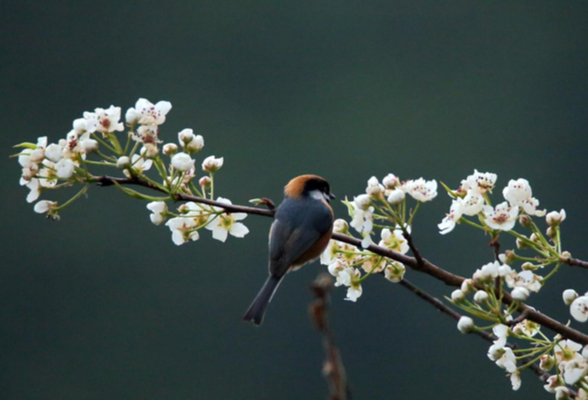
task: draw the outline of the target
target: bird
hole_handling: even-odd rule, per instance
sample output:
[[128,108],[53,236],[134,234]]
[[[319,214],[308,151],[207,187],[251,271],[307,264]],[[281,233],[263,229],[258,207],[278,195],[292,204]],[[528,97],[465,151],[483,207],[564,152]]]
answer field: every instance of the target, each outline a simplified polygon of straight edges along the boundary
[[269,276],[242,319],[257,326],[261,325],[268,305],[283,278],[288,272],[293,271],[318,258],[325,249],[331,239],[334,216],[330,201],[336,197],[331,193],[329,183],[323,178],[316,175],[308,174],[295,177],[284,187],[284,199],[276,211],[274,221],[271,226],[269,236]]

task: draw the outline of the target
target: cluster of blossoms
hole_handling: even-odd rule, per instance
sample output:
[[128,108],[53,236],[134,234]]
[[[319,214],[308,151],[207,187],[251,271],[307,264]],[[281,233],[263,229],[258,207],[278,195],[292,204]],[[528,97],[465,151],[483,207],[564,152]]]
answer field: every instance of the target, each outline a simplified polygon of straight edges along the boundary
[[[517,252],[513,249],[498,255],[498,260],[487,264],[476,270],[470,279],[465,279],[460,289],[452,292],[450,301],[473,317],[492,322],[491,327],[476,327],[472,318],[464,315],[458,322],[458,329],[462,332],[491,329],[496,339],[488,351],[488,357],[509,374],[513,389],[517,390],[521,386],[520,371],[540,359],[542,370],[549,371],[556,367],[555,373],[544,387],[559,399],[568,399],[571,391],[566,385],[575,386],[578,398],[586,399],[588,386],[586,378],[588,371],[587,350],[579,354],[582,346],[557,335],[552,341],[540,332],[540,325],[522,317],[520,322],[514,324],[513,314],[517,311],[519,303],[526,301],[532,293],[538,293],[547,280],[555,274],[564,260],[571,256],[568,252],[562,251],[560,225],[566,218],[565,210],[548,212],[538,209],[539,201],[532,196],[532,190],[527,179],[510,180],[502,192],[505,201],[492,208],[489,197],[498,177],[494,174],[475,172],[461,182],[461,186],[455,191],[445,187],[452,199],[450,211],[439,225],[440,233],[445,234],[453,230],[457,223],[462,222],[487,232],[495,242],[503,231],[516,238]],[[563,294],[563,299],[574,319],[581,322],[588,320],[588,293],[582,297],[569,288]],[[507,343],[507,338],[528,342],[531,346],[515,349]],[[513,301],[507,309],[501,308],[505,290],[504,285],[508,288]],[[545,217],[546,232],[541,231],[535,221],[534,217]],[[554,266],[545,277],[535,272],[550,266]],[[530,233],[523,234],[514,230],[517,222]],[[517,251],[531,251],[534,256],[523,256]],[[513,269],[516,261],[521,262],[520,271]],[[477,216],[477,223],[467,218]]]
[[508,231],[513,228],[520,212],[532,216],[544,216],[547,211],[538,209],[539,201],[532,196],[532,190],[528,181],[524,179],[510,180],[507,187],[502,190],[505,201],[492,208],[487,194],[492,192],[497,179],[497,175],[489,172],[481,173],[475,170],[473,174],[462,180],[460,187],[454,191],[448,189],[448,193],[453,199],[449,213],[438,226],[442,235],[451,232],[464,216],[478,216],[481,222],[491,230]]
[[[35,202],[44,190],[55,189],[80,183],[86,186],[61,206],[55,201],[43,200],[35,204],[34,210],[57,220],[58,212],[70,204],[86,191],[90,183],[99,182],[100,178],[90,173],[91,167],[95,165],[120,169],[128,179],[139,178],[152,188],[169,195],[161,198],[153,197],[114,183],[126,194],[132,197],[151,201],[146,207],[153,213],[149,216],[154,224],[159,225],[171,217],[166,224],[171,229],[173,242],[178,245],[199,238],[198,230],[205,228],[211,231],[213,238],[224,242],[229,234],[243,238],[249,230],[240,222],[247,214],[227,212],[222,208],[199,203],[189,202],[179,207],[178,213],[169,212],[165,200],[176,200],[178,195],[192,195],[207,199],[214,200],[214,173],[223,166],[224,159],[211,156],[204,159],[201,166],[204,175],[198,181],[198,187],[193,182],[197,176],[195,155],[205,146],[202,135],[195,135],[192,129],[185,129],[178,133],[178,144],[171,142],[159,147],[162,142],[159,130],[172,106],[170,102],[163,101],[153,104],[148,100],[141,98],[125,113],[125,122],[129,130],[126,135],[126,145],[122,145],[117,134],[124,131],[125,125],[121,120],[121,108],[113,106],[107,109],[97,108],[92,112],[83,112],[83,118],[75,119],[72,131],[56,143],[48,143],[47,137],[40,137],[36,143],[23,143],[17,146],[23,149],[17,156],[22,169],[20,184],[27,186],[30,191],[27,197],[28,202]],[[154,165],[161,181],[145,175]],[[218,197],[216,202],[231,205],[230,200]],[[99,160],[91,160],[87,157],[93,152]],[[163,161],[162,154],[170,157],[168,165]]]
[[[432,200],[437,194],[437,182],[421,179],[402,181],[392,173],[382,179],[382,184],[375,176],[369,179],[364,193],[355,197],[353,202],[345,201],[351,220],[349,224],[343,220],[336,220],[333,231],[350,235],[349,226],[353,227],[362,237],[362,249],[340,242],[332,240],[320,259],[328,267],[328,271],[336,278],[336,286],[348,286],[347,300],[356,301],[362,294],[361,282],[374,273],[382,273],[389,281],[397,283],[403,279],[406,269],[402,263],[385,258],[366,250],[373,242],[372,238],[374,228],[380,228],[380,237],[379,246],[405,255],[409,249],[406,237],[410,232],[410,225],[420,203]],[[407,194],[418,202],[407,219],[406,200]]]

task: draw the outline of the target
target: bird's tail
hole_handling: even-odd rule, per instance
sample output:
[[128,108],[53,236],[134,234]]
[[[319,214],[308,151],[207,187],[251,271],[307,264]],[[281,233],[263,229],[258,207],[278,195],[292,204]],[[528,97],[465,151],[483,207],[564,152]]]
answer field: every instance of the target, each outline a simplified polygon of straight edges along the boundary
[[257,326],[261,325],[268,305],[272,298],[281,281],[282,277],[270,275],[248,309],[243,318],[243,321],[251,322]]

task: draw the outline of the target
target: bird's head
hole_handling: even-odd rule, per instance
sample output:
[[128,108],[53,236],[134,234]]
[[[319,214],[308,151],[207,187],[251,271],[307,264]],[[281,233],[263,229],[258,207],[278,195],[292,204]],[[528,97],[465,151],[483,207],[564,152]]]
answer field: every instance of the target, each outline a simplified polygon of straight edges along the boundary
[[292,179],[286,186],[284,191],[287,198],[303,198],[307,197],[326,201],[328,204],[335,196],[330,191],[330,185],[325,179],[319,176],[310,174],[308,175],[302,175]]

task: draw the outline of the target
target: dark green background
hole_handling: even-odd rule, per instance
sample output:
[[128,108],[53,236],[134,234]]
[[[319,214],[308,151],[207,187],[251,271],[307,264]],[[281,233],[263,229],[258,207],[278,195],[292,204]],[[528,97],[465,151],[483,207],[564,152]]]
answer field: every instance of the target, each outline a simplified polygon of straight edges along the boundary
[[[243,240],[213,241],[207,233],[199,242],[176,248],[166,227],[153,227],[143,204],[123,196],[113,188],[93,188],[86,198],[64,212],[60,222],[45,221],[25,201],[27,190],[18,186],[19,169],[11,145],[47,134],[52,142],[64,136],[83,111],[115,104],[126,110],[140,97],[174,103],[162,132],[164,140],[175,141],[179,130],[189,126],[206,138],[205,155],[225,156],[225,166],[218,175],[217,192],[239,204],[263,195],[279,201],[283,185],[293,176],[309,172],[325,176],[340,197],[362,193],[367,178],[394,172],[404,179],[421,177],[441,179],[454,187],[475,168],[499,173],[496,202],[509,178],[527,177],[543,207],[566,210],[564,246],[578,257],[588,258],[586,219],[587,72],[588,8],[586,1],[537,2],[448,1],[307,1],[285,2],[243,1],[5,1],[0,6],[1,187],[0,348],[0,399],[324,399],[327,387],[321,375],[322,341],[307,319],[308,284],[324,267],[314,265],[288,277],[272,303],[264,326],[259,330],[239,320],[265,277],[268,219],[250,217],[245,221],[252,232]],[[476,337],[460,335],[453,322],[401,288],[376,277],[367,281],[359,303],[343,302],[345,290],[336,290],[331,315],[355,399],[440,399],[551,398],[532,374],[525,371],[521,390],[514,394],[503,372],[485,357],[488,345]],[[468,275],[492,258],[487,237],[464,226],[444,237],[436,229],[451,201],[442,194],[421,210],[413,233],[425,256],[456,273]],[[566,322],[569,315],[561,300],[561,290],[572,285],[580,292],[588,290],[585,271],[566,269],[530,303]],[[452,290],[411,271],[406,277],[440,297]],[[337,216],[345,216],[344,206],[335,204]],[[49,192],[50,200],[64,198]]]

